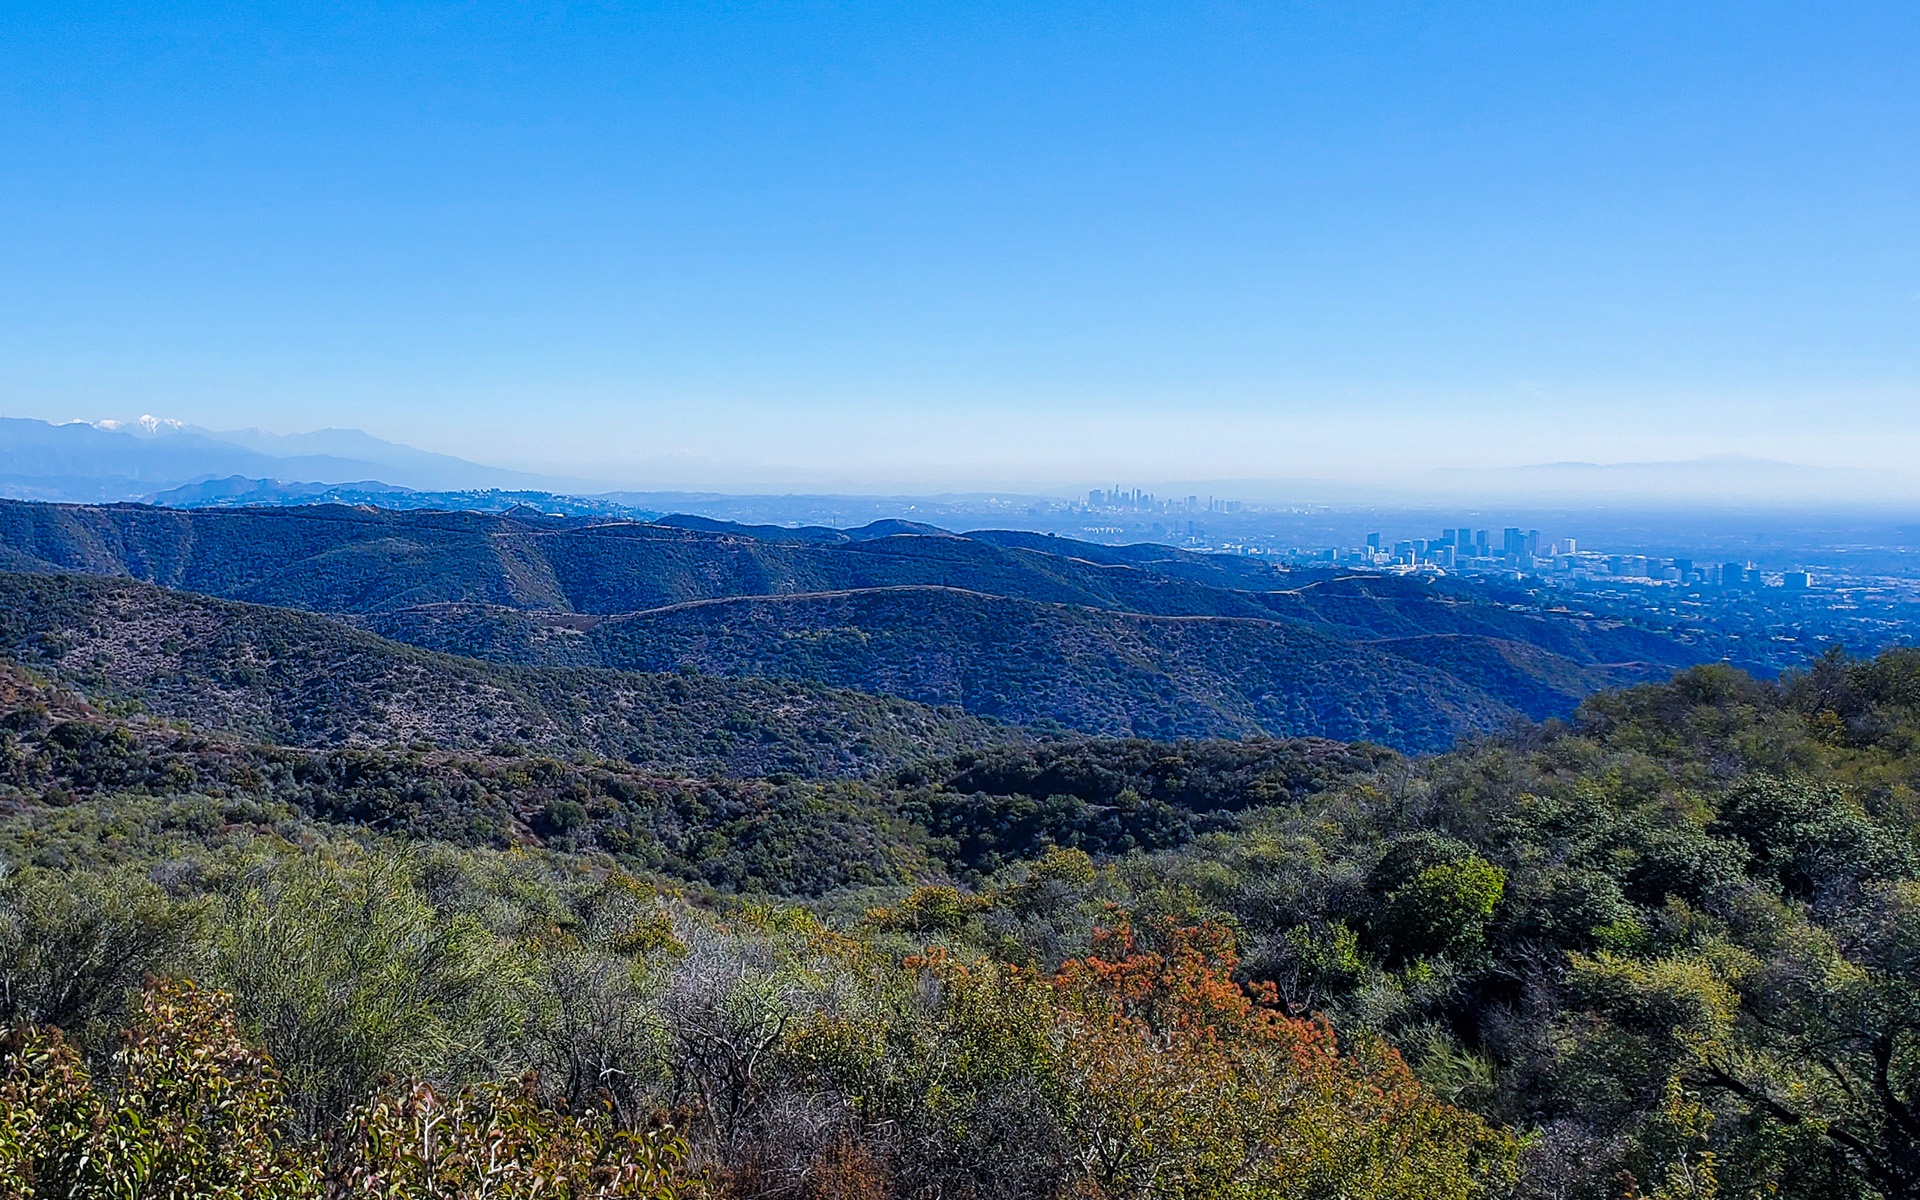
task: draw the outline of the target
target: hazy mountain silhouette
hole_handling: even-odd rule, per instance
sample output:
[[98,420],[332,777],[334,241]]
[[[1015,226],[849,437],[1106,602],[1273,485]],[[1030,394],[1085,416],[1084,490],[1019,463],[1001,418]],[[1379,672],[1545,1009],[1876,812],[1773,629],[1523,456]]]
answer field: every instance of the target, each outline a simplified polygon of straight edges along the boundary
[[0,491],[15,498],[86,502],[144,500],[168,489],[229,477],[322,484],[377,481],[389,485],[430,490],[478,488],[553,488],[565,482],[488,466],[383,441],[358,431],[329,430],[287,438],[250,431],[226,435],[160,421],[111,422],[111,428],[80,422],[57,425],[33,419],[0,418]]

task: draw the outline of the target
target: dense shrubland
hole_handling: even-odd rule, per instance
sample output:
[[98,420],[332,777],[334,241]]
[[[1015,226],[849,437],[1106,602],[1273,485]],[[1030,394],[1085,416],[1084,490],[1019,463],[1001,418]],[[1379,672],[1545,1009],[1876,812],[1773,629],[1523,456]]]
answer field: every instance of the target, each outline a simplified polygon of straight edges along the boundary
[[[1893,651],[1867,662],[1832,656],[1775,685],[1714,666],[1590,701],[1571,722],[1523,729],[1426,760],[1325,743],[1065,744],[987,751],[855,783],[651,777],[617,764],[399,750],[340,755],[243,746],[104,715],[73,697],[16,677],[0,757],[8,797],[0,829],[0,1020],[11,1026],[0,1131],[14,1163],[96,1142],[172,1120],[167,1147],[196,1147],[295,1196],[375,1178],[389,1195],[481,1194],[464,1136],[527,1168],[495,1194],[528,1194],[539,1172],[602,1169],[563,1194],[785,1196],[1912,1197],[1920,1194],[1920,854],[1920,652]],[[139,1057],[151,1045],[206,1047],[193,1080]],[[421,1162],[393,1159],[427,1127],[460,1131]],[[14,1195],[65,1195],[14,1175]]]
[[1314,739],[1163,743],[1139,741],[1027,746],[903,768],[890,777],[818,780],[782,775],[751,779],[664,773],[608,759],[560,760],[505,743],[482,750],[442,751],[426,746],[315,751],[211,737],[146,717],[114,719],[74,695],[18,671],[0,678],[0,803],[16,813],[0,830],[0,851],[13,861],[51,866],[99,862],[166,830],[274,829],[291,838],[302,823],[316,821],[500,849],[520,845],[610,856],[624,868],[731,891],[814,897],[852,887],[905,884],[937,873],[973,877],[1056,844],[1104,855],[1168,848],[1231,822],[1236,811],[1310,794],[1340,777],[1394,757],[1387,751]]
[[[259,839],[162,874],[163,883],[122,873],[72,900],[71,875],[24,867],[3,881],[8,1021],[29,1032],[65,1015],[73,1041],[24,1031],[14,1042],[0,1112],[27,1195],[65,1195],[72,1181],[230,1176],[237,1195],[306,1195],[329,1183],[358,1195],[358,1179],[468,1178],[495,1136],[508,1138],[516,1182],[394,1194],[533,1195],[530,1181],[574,1171],[575,1195],[667,1194],[590,1190],[594,1172],[626,1166],[655,1185],[739,1196],[1472,1196],[1511,1170],[1511,1140],[1478,1118],[1435,1099],[1382,1041],[1340,1045],[1322,1022],[1294,1019],[1235,980],[1232,933],[1161,917],[1137,929],[1115,922],[1073,960],[1027,968],[962,949],[951,909],[968,908],[958,892],[924,891],[843,931],[830,930],[803,910],[737,906],[705,913],[624,875],[534,855],[315,838],[303,849]],[[398,1161],[437,1107],[455,1163]],[[77,962],[45,948],[72,946],[74,927],[167,930],[171,937],[103,939]],[[1044,860],[1033,881],[1083,885],[1096,873],[1086,856]],[[44,978],[83,967],[83,978],[62,989]]]

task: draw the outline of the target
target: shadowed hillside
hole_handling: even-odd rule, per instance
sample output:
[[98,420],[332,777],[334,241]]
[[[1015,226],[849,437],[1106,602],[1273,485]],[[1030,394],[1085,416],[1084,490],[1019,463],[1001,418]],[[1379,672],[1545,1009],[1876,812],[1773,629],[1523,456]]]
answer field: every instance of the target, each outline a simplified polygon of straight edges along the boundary
[[1584,694],[1624,673],[1581,664],[1528,645],[1484,636],[1444,634],[1355,644],[1303,623],[1243,618],[1142,616],[1072,605],[1035,603],[947,588],[911,588],[697,602],[618,617],[588,618],[472,606],[429,606],[373,617],[372,627],[395,639],[507,662],[535,662],[803,679],[902,697],[1026,724],[1050,721],[1094,734],[1162,737],[1301,733],[1420,749],[1441,749],[1463,734],[1570,707]]
[[597,670],[492,665],[409,647],[307,613],[214,600],[124,580],[0,574],[0,653],[89,691],[138,700],[156,714],[299,746],[431,743],[455,748],[523,744],[552,751],[606,756],[675,769],[840,774],[884,768],[1018,736],[1013,730],[895,700],[769,680],[729,680]]

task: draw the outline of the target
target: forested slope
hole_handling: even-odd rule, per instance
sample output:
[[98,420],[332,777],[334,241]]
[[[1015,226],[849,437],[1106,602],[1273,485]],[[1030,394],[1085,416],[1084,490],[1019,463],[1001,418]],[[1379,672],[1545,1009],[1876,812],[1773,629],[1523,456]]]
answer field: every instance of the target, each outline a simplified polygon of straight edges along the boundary
[[18,666],[0,664],[0,796],[19,820],[0,842],[0,857],[52,867],[123,858],[90,832],[126,817],[126,797],[187,796],[162,823],[298,820],[350,825],[488,848],[539,847],[608,855],[627,868],[739,892],[818,896],[855,885],[904,884],[945,875],[963,877],[1063,845],[1105,855],[1177,847],[1250,805],[1304,797],[1394,757],[1391,752],[1317,740],[1184,743],[1077,742],[1039,753],[1013,746],[920,763],[886,775],[837,780],[667,773],[613,760],[555,758],[508,745],[476,749],[418,743],[328,749],[264,743],[182,725],[144,712],[115,713]]
[[84,689],[138,701],[156,714],[299,746],[427,744],[466,747],[520,744],[555,752],[600,755],[678,769],[839,774],[876,770],[1019,736],[1012,730],[897,700],[767,680],[734,680],[599,670],[499,666],[401,645],[312,614],[216,600],[129,581],[74,575],[0,575],[0,652]]
[[1598,686],[1630,674],[1624,669],[1581,665],[1532,647],[1474,634],[1352,643],[1299,623],[1247,618],[1151,617],[1074,605],[1040,604],[948,588],[913,588],[700,602],[594,621],[469,606],[425,606],[370,618],[370,626],[390,638],[506,662],[558,662],[657,671],[690,668],[709,674],[802,679],[945,706],[1024,725],[1050,722],[1093,735],[1171,737],[1287,733],[1379,742],[1410,750],[1443,749],[1464,734],[1566,710]]

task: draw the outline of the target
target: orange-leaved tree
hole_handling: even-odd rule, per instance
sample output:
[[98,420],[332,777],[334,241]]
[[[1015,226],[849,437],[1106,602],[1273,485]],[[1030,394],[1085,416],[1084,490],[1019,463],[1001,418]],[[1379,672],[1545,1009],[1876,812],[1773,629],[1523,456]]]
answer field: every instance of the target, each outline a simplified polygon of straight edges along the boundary
[[1099,934],[1092,954],[1065,964],[1052,981],[1060,1004],[1060,1047],[1071,1110],[1068,1123],[1086,1179],[1107,1197],[1260,1198],[1341,1196],[1359,1200],[1464,1200],[1496,1189],[1512,1176],[1513,1141],[1470,1114],[1440,1103],[1424,1090],[1397,1054],[1375,1039],[1362,1039],[1343,1049],[1325,1022],[1292,1019],[1279,1010],[1270,986],[1245,988],[1231,978],[1237,959],[1230,929],[1212,924],[1190,926],[1163,919],[1139,931],[1125,923]]

